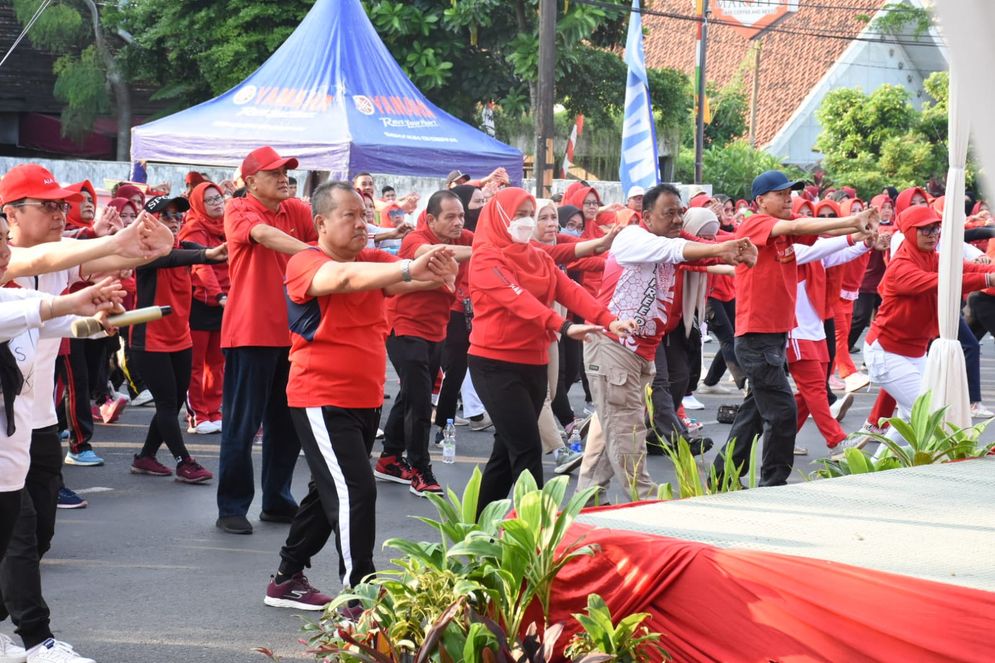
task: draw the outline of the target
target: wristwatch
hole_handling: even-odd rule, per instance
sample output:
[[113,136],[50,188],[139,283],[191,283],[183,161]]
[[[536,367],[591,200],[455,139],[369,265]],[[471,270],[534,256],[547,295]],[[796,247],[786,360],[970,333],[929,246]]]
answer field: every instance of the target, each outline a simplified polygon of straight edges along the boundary
[[401,270],[402,280],[405,282],[412,282],[411,267],[412,259],[405,259],[401,261]]

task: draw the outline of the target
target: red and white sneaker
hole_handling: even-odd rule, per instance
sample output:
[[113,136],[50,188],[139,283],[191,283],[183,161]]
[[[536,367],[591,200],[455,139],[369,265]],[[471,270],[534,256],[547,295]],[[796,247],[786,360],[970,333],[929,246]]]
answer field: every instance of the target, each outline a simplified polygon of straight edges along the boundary
[[185,483],[198,484],[211,480],[214,474],[204,468],[191,457],[181,461],[177,464],[176,471],[176,481]]
[[443,490],[435,478],[430,468],[423,471],[412,470],[414,476],[411,480],[409,490],[411,493],[424,498],[428,493],[443,494]]
[[105,424],[110,424],[115,422],[119,419],[120,415],[127,406],[128,402],[124,397],[118,397],[107,401],[99,407],[100,416]]
[[158,462],[155,457],[146,457],[135,455],[133,462],[130,468],[130,472],[134,474],[142,474],[156,476],[168,476],[172,475],[172,471],[166,466]]
[[378,479],[407,485],[411,483],[415,473],[403,457],[394,455],[382,455],[378,460],[374,470],[374,476]]
[[273,577],[267,588],[264,603],[269,606],[314,611],[323,610],[333,599],[311,586],[306,576],[299,572],[284,582],[278,584]]

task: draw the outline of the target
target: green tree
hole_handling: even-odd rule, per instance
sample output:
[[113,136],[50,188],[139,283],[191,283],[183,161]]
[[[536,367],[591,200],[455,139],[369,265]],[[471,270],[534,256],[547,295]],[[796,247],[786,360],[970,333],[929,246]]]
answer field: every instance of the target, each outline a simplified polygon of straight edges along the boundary
[[[752,180],[761,172],[774,169],[785,170],[792,177],[802,178],[803,174],[796,169],[782,166],[780,159],[766,152],[755,149],[745,140],[737,140],[724,145],[713,145],[703,150],[703,181],[712,184],[714,193],[722,193],[736,199],[740,198],[749,199]],[[692,182],[694,175],[694,153],[689,150],[683,150],[678,157],[676,177],[679,181]]]
[[932,74],[923,84],[929,97],[918,111],[911,104],[908,93],[902,86],[884,85],[868,95],[857,89],[837,89],[828,94],[816,114],[822,128],[815,147],[824,154],[822,165],[836,185],[852,185],[865,198],[877,194],[884,186],[891,185],[902,188],[922,183],[933,177],[943,177],[947,167],[947,100],[949,79],[945,71]]
[[[114,25],[118,14],[113,7],[99,7],[94,0],[56,0],[40,16],[27,36],[34,46],[58,56],[52,67],[56,77],[54,96],[65,105],[61,114],[62,134],[78,141],[90,131],[97,116],[113,111],[118,123],[117,144],[117,159],[126,160],[130,151],[131,95],[126,73],[120,62],[121,50],[126,47],[125,41],[118,37]],[[13,0],[15,15],[22,25],[26,24],[36,12],[40,3],[36,0]]]

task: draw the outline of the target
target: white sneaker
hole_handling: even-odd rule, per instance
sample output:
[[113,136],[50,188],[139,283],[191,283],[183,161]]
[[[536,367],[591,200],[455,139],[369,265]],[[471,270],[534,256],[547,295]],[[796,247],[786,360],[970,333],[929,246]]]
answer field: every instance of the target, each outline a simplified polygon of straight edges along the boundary
[[148,389],[146,389],[141,392],[132,400],[131,404],[137,407],[146,405],[150,403],[154,400],[152,395]]
[[830,457],[834,460],[839,460],[843,458],[845,451],[851,448],[862,449],[871,439],[859,431],[848,436],[838,444],[830,449]]
[[27,663],[97,663],[92,659],[81,656],[73,650],[72,646],[64,642],[49,638],[44,642],[28,650],[26,659]]
[[383,429],[379,428],[378,427],[377,432],[375,438],[378,439],[383,439],[385,435]]
[[14,643],[11,638],[4,634],[0,633],[0,663],[23,663],[27,660],[26,655],[26,650]]
[[215,424],[209,421],[208,421],[198,423],[194,428],[188,428],[188,432],[203,435],[219,433],[219,431]]
[[717,384],[710,386],[703,383],[697,387],[696,393],[700,394],[723,395],[727,395],[735,393],[727,387],[721,384]]
[[855,392],[865,388],[870,384],[870,379],[866,374],[859,372],[850,375],[843,379],[846,392]]
[[714,339],[706,332],[705,331],[702,335],[702,340],[701,338],[702,343],[709,343],[714,341]]
[[[454,422],[454,426],[469,426],[469,420],[455,415]],[[434,421],[434,416],[433,419]]]
[[223,430],[223,424],[222,420],[217,420],[219,421],[212,422],[212,424],[215,428],[217,433],[221,433]]
[[699,401],[693,395],[688,395],[683,398],[682,403],[685,410],[702,410],[706,407]]
[[830,407],[830,413],[838,422],[842,421],[853,402],[853,397],[851,393],[845,393],[844,396],[838,398]]
[[988,418],[995,417],[995,413],[985,407],[981,401],[971,404],[971,414],[972,418]]

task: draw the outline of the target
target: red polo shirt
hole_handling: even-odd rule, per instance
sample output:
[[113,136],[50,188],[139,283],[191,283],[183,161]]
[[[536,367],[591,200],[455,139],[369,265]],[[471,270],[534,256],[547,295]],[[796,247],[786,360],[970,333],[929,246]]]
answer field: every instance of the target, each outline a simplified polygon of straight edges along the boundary
[[753,269],[741,264],[737,265],[735,274],[736,312],[735,335],[739,336],[749,333],[786,333],[795,327],[795,305],[798,279],[796,258],[792,244],[798,243],[811,245],[818,237],[814,235],[798,236],[771,236],[772,228],[781,219],[761,214],[755,214],[744,220],[735,233],[738,238],[748,237],[757,247],[759,256]]
[[[382,289],[328,295],[316,298],[307,294],[317,271],[332,259],[317,247],[299,253],[290,258],[286,272],[286,308],[289,309],[292,343],[289,356],[291,365],[287,390],[288,406],[301,408],[328,406],[344,408],[377,408],[383,404],[386,357],[385,342],[388,330],[383,310],[385,296]],[[357,262],[395,262],[398,258],[380,250],[364,248],[356,258]]]
[[311,243],[317,240],[309,205],[298,199],[289,199],[282,202],[278,211],[273,212],[252,196],[232,199],[226,206],[224,222],[226,238],[228,243],[230,288],[228,301],[223,314],[221,344],[223,348],[248,346],[285,347],[291,345],[287,319],[282,313],[286,308],[283,285],[285,272],[290,256],[267,248],[255,242],[250,235],[252,228],[261,224],[267,224],[301,241]]
[[[389,326],[396,336],[412,336],[435,342],[445,340],[446,330],[457,293],[450,292],[446,287],[410,293],[387,298],[387,318]],[[429,227],[410,232],[403,240],[397,257],[413,259],[420,246],[442,244]],[[468,297],[468,289],[465,276],[467,269],[468,261],[460,264],[456,281],[458,293],[461,287]],[[454,240],[453,245],[470,246],[473,241],[473,232],[464,229],[458,239]],[[461,300],[457,310],[463,310]]]

